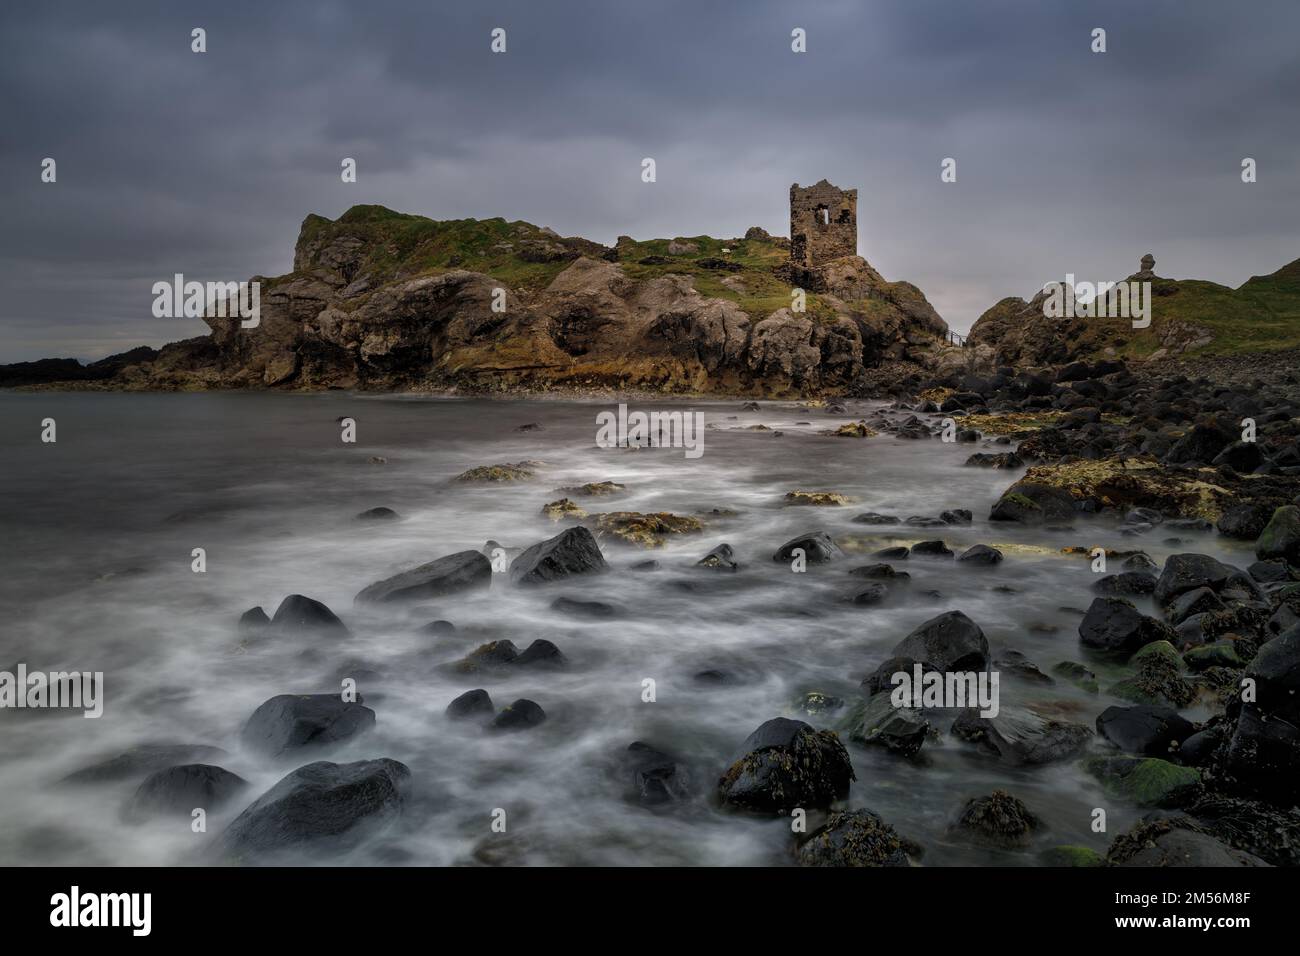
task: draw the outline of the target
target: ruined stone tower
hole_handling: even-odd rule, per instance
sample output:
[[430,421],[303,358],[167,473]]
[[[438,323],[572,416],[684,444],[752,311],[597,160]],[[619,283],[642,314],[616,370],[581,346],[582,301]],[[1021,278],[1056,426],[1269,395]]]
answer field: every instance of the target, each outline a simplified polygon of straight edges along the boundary
[[802,269],[810,269],[836,258],[856,255],[857,228],[856,223],[857,189],[841,190],[824,179],[805,189],[794,183],[790,190],[790,257],[792,266]]

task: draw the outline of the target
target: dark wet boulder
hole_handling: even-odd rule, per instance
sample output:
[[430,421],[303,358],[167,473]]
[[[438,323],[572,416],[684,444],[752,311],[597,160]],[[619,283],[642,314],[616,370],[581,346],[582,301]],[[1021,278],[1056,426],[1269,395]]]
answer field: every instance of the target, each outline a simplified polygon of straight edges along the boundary
[[261,634],[271,624],[271,620],[261,606],[256,606],[243,613],[239,619],[238,628],[242,635],[249,637]]
[[907,579],[911,576],[906,572],[899,572],[887,563],[875,563],[875,564],[860,566],[850,569],[849,574],[870,580],[888,580]]
[[952,558],[955,553],[941,540],[920,541],[911,546],[911,554],[931,557]]
[[357,594],[355,600],[357,604],[418,600],[470,592],[490,587],[493,572],[491,561],[478,551],[466,550],[440,558],[370,585]]
[[446,716],[453,719],[485,719],[495,714],[495,708],[487,691],[483,689],[474,689],[461,694],[448,705],[445,711]]
[[900,523],[900,519],[895,516],[882,514],[875,512],[867,512],[854,516],[851,520],[856,523],[875,525],[892,525]]
[[963,836],[983,845],[1004,849],[1022,848],[1029,845],[1035,831],[1041,828],[1042,823],[1021,800],[1002,790],[994,790],[991,794],[967,800],[952,828],[955,835]]
[[592,533],[586,527],[572,527],[551,538],[531,546],[514,559],[510,567],[510,577],[515,583],[528,585],[544,583],[577,575],[605,572],[608,566]]
[[128,819],[140,820],[158,816],[178,816],[189,817],[194,809],[202,809],[208,812],[220,809],[248,786],[248,781],[218,766],[203,764],[184,764],[159,770],[149,775],[140,785],[128,803],[125,812]]
[[1002,706],[995,717],[981,717],[977,709],[969,708],[958,715],[951,728],[952,734],[961,740],[976,745],[982,753],[995,757],[1011,765],[1039,765],[1073,757],[1084,749],[1092,737],[1091,729],[1083,725],[1044,716],[1025,708]]
[[1003,555],[1000,550],[983,544],[976,544],[965,550],[958,556],[957,560],[971,565],[984,566],[993,566],[1003,561]]
[[440,619],[429,622],[420,628],[420,632],[438,638],[446,638],[455,636],[457,629],[453,623],[449,621]]
[[894,706],[889,692],[873,695],[850,720],[849,738],[852,742],[868,745],[882,746],[892,752],[910,758],[920,750],[931,730],[931,724],[920,709]]
[[1266,862],[1250,853],[1238,850],[1202,831],[1193,820],[1156,818],[1142,821],[1127,832],[1116,837],[1107,852],[1107,865],[1125,867],[1213,867],[1268,866]]
[[293,635],[300,634],[327,634],[335,636],[346,636],[348,631],[345,625],[325,604],[299,594],[293,594],[286,597],[278,607],[271,621],[272,628],[280,633]]
[[381,506],[369,509],[356,515],[357,520],[376,521],[394,520],[398,518],[398,514],[391,508]]
[[773,555],[773,561],[789,563],[794,557],[794,552],[797,548],[803,551],[807,563],[811,564],[828,562],[843,556],[843,552],[828,534],[820,530],[801,535],[783,544]]
[[1196,732],[1194,725],[1171,708],[1153,705],[1109,706],[1096,720],[1097,731],[1105,739],[1127,754],[1164,757],[1177,752],[1178,745]]
[[1172,446],[1165,458],[1166,462],[1173,464],[1193,462],[1209,464],[1226,448],[1234,441],[1234,434],[1219,426],[1198,423]]
[[774,718],[761,725],[746,739],[737,758],[719,780],[718,795],[723,806],[760,813],[785,815],[797,807],[807,810],[828,808],[832,802],[847,795],[850,783],[855,777],[847,750],[834,732],[816,730],[804,722],[785,718]]
[[987,666],[989,652],[988,641],[980,627],[961,611],[949,611],[923,622],[893,649],[892,656],[925,663],[940,671],[981,671]]
[[1254,505],[1248,502],[1247,505],[1234,505],[1227,507],[1219,517],[1217,527],[1220,535],[1242,541],[1255,541],[1269,524],[1269,519],[1273,517],[1273,509],[1267,505]]
[[973,519],[973,515],[970,510],[957,508],[943,511],[940,515],[940,519],[944,524],[953,525],[970,525]]
[[1151,642],[1161,640],[1174,641],[1177,634],[1164,622],[1142,614],[1127,600],[1116,597],[1097,597],[1092,602],[1079,626],[1080,640],[1083,646],[1101,653],[1128,656]]
[[1242,474],[1249,474],[1253,472],[1266,460],[1257,443],[1238,440],[1226,446],[1216,455],[1211,464],[1217,467],[1225,465]]
[[1009,521],[1032,525],[1067,522],[1073,519],[1075,512],[1074,500],[1068,492],[1048,485],[1022,481],[1015,484],[1002,495],[992,508],[988,519],[994,521]]
[[851,598],[853,604],[859,606],[874,606],[884,601],[888,595],[888,590],[885,585],[875,582],[858,589]]
[[1003,674],[1009,675],[1028,682],[1046,685],[1055,684],[1054,679],[1042,672],[1040,668],[1023,653],[1014,649],[1007,649],[992,662],[991,670]]
[[1124,571],[1145,572],[1151,573],[1153,577],[1152,590],[1154,590],[1154,574],[1160,570],[1158,565],[1144,552],[1139,551],[1126,558],[1122,563],[1121,567]]
[[800,866],[813,867],[909,867],[908,851],[915,852],[915,846],[906,842],[878,814],[866,809],[832,812],[826,823],[811,834],[796,850],[796,858]]
[[1097,594],[1113,596],[1134,595],[1148,595],[1154,592],[1157,578],[1148,571],[1123,571],[1118,573],[1103,576],[1093,583],[1092,590]]
[[546,639],[535,639],[527,648],[510,662],[511,667],[563,668],[568,663],[567,659],[554,643]]
[[1289,505],[1275,511],[1256,542],[1255,554],[1259,560],[1283,559],[1291,566],[1300,568],[1300,507]]
[[519,656],[518,647],[510,640],[498,640],[485,643],[458,661],[452,663],[449,668],[458,673],[473,673],[498,667],[511,663]]
[[894,546],[885,548],[874,552],[872,556],[892,560],[905,560],[909,558],[910,553],[910,549],[904,546]]
[[1160,606],[1167,607],[1181,594],[1200,588],[1208,588],[1216,593],[1228,587],[1242,587],[1253,593],[1256,589],[1249,576],[1239,569],[1221,562],[1207,555],[1193,553],[1173,554],[1167,559],[1157,582],[1153,597]]
[[564,596],[555,599],[551,604],[552,609],[567,616],[597,620],[603,620],[612,619],[620,616],[620,609],[611,604],[602,601],[586,600]]
[[644,742],[637,741],[629,745],[624,755],[624,766],[629,782],[629,797],[636,802],[650,806],[658,806],[682,801],[690,795],[690,774],[685,765],[678,759]]
[[542,708],[532,700],[520,698],[504,708],[494,719],[491,725],[494,730],[503,731],[514,731],[523,730],[538,726],[545,721],[547,716]]
[[1245,678],[1254,684],[1254,699],[1242,701],[1235,730],[1228,745],[1226,764],[1228,772],[1246,787],[1280,802],[1300,800],[1300,626],[1296,626],[1264,644],[1245,671]]
[[1289,582],[1293,580],[1292,574],[1285,561],[1278,559],[1272,559],[1267,561],[1257,561],[1248,566],[1247,571],[1254,580],[1262,584]]
[[337,694],[279,695],[271,698],[258,707],[243,728],[241,738],[245,746],[263,755],[275,757],[308,749],[325,747],[340,744],[370,729],[375,723],[375,712],[359,702],[346,702]]
[[734,572],[738,569],[738,564],[735,559],[734,549],[727,543],[722,543],[715,547],[694,564],[695,566],[718,570]]
[[337,863],[337,854],[351,850],[378,832],[400,815],[410,771],[404,764],[385,758],[342,764],[320,761],[293,770],[240,814],[218,838],[213,851],[218,858],[243,863],[269,862],[281,853],[306,851],[327,854]]
[[77,784],[111,783],[134,779],[141,779],[150,774],[178,764],[208,762],[229,756],[221,748],[201,744],[164,742],[149,742],[134,746],[111,757],[98,760],[67,775],[61,782]]
[[1224,603],[1214,591],[1207,587],[1201,587],[1182,593],[1171,602],[1166,611],[1167,621],[1176,626],[1193,615],[1224,608]]

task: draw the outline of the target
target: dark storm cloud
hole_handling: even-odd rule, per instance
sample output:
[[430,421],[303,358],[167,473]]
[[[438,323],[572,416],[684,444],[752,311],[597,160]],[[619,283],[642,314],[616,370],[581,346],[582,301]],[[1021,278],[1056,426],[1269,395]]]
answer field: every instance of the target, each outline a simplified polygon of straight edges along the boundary
[[[957,329],[1005,294],[1028,295],[1049,278],[1121,278],[1152,250],[1163,275],[1203,277],[1234,285],[1300,256],[1300,62],[1294,49],[1300,10],[1293,2],[1000,3],[996,2],[692,2],[312,3],[7,3],[0,10],[0,88],[6,108],[0,147],[0,362],[54,354],[87,357],[201,333],[201,322],[150,318],[150,284],[177,271],[202,280],[287,272],[298,225],[309,211],[335,217],[355,202],[375,202],[437,218],[502,215],[611,243],[616,236],[736,235],[752,224],[785,234],[787,186],[823,178],[859,189],[860,250],[888,277],[914,280]],[[1260,182],[1241,185],[1238,166],[1245,155],[1259,160]],[[359,162],[359,183],[341,184],[338,163],[346,155]],[[808,54],[791,54],[788,34],[795,25],[808,30]],[[188,34],[197,25],[208,30],[208,54],[191,54]],[[507,28],[509,53],[488,52],[489,30]],[[957,158],[958,183],[939,183],[939,161]],[[58,160],[58,184],[38,182],[44,156]],[[1088,51],[1093,27],[1107,28],[1109,53]],[[659,182],[640,183],[640,159],[656,158]]]

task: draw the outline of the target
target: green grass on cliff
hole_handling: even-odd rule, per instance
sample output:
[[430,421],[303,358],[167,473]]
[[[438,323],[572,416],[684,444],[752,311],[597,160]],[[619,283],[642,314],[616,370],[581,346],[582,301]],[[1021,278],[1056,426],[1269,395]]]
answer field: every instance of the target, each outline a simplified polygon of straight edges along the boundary
[[[303,223],[297,248],[308,249],[318,242],[342,237],[360,239],[366,251],[356,276],[369,275],[373,287],[391,281],[461,269],[483,273],[499,279],[509,287],[531,292],[541,291],[572,263],[572,253],[601,258],[606,247],[578,238],[562,239],[530,223],[499,218],[436,221],[422,216],[399,213],[378,205],[358,205],[333,220],[312,214]],[[617,246],[618,263],[630,278],[644,280],[671,274],[688,275],[701,295],[732,301],[756,319],[791,304],[790,288],[771,271],[789,257],[783,239],[728,240],[698,235],[674,239],[624,240]],[[817,295],[807,296],[807,314],[814,319],[831,319],[835,313]],[[539,249],[568,249],[568,257],[549,261],[530,261]],[[672,242],[695,247],[688,252],[671,255],[669,247]],[[738,271],[719,266],[720,262],[739,265]]]
[[1300,259],[1267,276],[1253,277],[1237,289],[1202,280],[1157,278],[1152,284],[1152,325],[1147,329],[1133,329],[1128,320],[1084,320],[1094,323],[1121,355],[1145,358],[1162,347],[1162,336],[1172,323],[1184,323],[1206,329],[1214,338],[1209,344],[1187,351],[1185,355],[1207,357],[1245,353],[1277,351],[1300,348]]

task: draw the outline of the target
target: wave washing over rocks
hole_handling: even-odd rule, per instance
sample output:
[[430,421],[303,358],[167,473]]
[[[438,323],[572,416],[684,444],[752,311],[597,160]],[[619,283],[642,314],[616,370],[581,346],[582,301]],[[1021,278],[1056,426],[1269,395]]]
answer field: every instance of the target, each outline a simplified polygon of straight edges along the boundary
[[[1076,365],[1050,374],[1009,370],[937,383],[910,402],[706,402],[660,407],[706,414],[704,455],[686,460],[677,448],[596,448],[597,403],[463,400],[322,394],[4,394],[0,407],[7,467],[0,485],[9,543],[0,585],[0,661],[43,671],[103,672],[104,715],[15,710],[0,744],[0,862],[66,864],[244,863],[722,865],[1294,865],[1299,855],[1300,510],[1293,390],[1279,380],[1242,393],[1205,382],[1139,380],[1122,367]],[[997,715],[971,707],[893,706],[892,674],[998,672]],[[57,444],[32,441],[31,422],[58,420]],[[1246,411],[1260,423],[1256,444],[1233,437]],[[340,443],[341,418],[356,420],[358,442]]]

